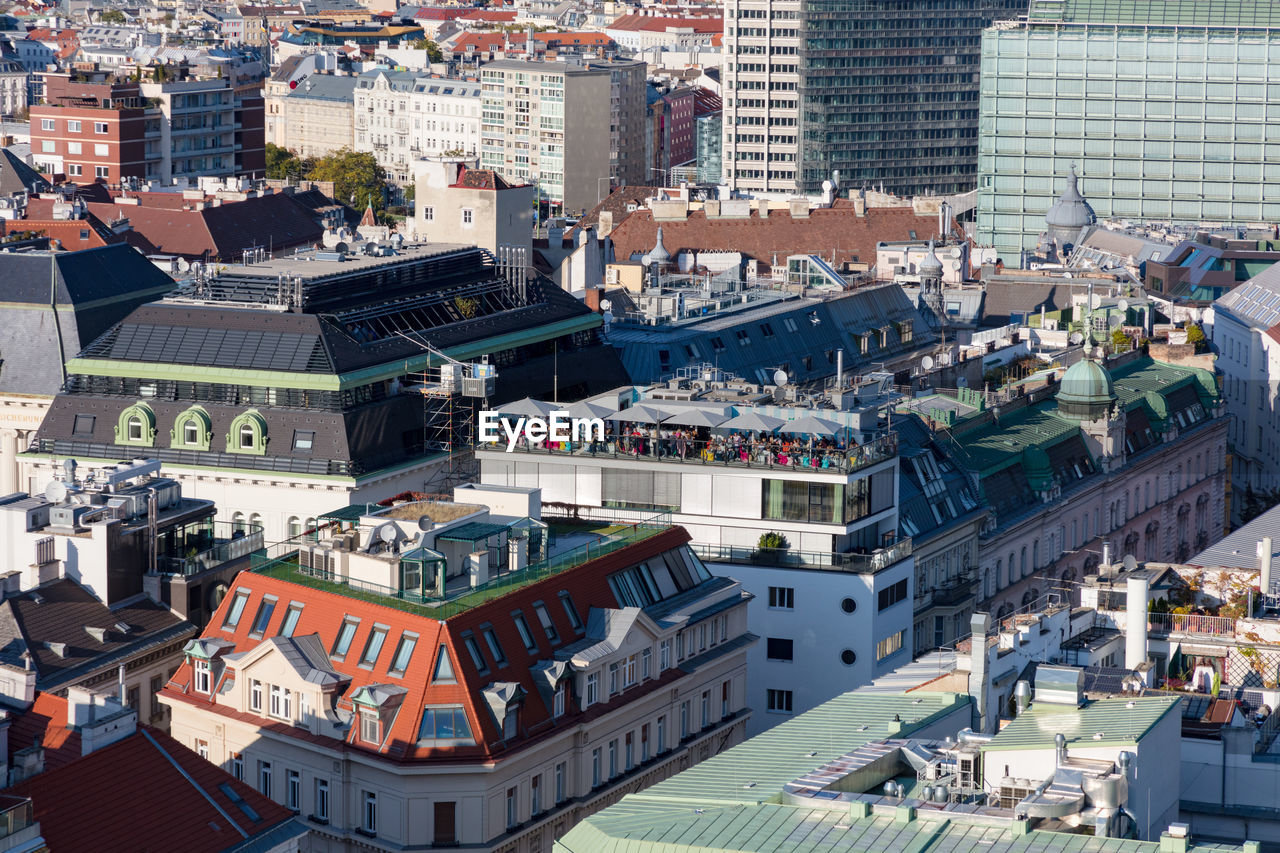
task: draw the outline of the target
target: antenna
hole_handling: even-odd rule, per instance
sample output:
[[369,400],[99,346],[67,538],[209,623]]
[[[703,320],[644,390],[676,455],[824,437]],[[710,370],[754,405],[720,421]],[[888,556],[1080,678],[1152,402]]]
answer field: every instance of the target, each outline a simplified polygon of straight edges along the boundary
[[775,385],[784,386],[788,383],[789,377],[786,371],[778,368],[773,374],[773,380]]
[[388,523],[378,528],[378,536],[381,541],[389,544],[394,542],[398,536],[398,530],[395,525]]
[[45,499],[54,504],[60,504],[65,500],[69,491],[67,487],[63,482],[55,480],[49,483],[44,492]]
[[921,360],[920,365],[921,369],[926,371],[932,369],[936,363],[932,356],[926,355]]

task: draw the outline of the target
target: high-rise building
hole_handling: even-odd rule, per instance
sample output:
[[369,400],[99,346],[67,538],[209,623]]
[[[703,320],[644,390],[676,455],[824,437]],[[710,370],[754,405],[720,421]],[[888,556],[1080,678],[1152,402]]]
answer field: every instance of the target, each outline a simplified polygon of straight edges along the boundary
[[1207,5],[1096,0],[1034,0],[1026,21],[992,27],[983,34],[977,238],[1000,249],[1006,262],[1015,262],[1021,250],[1034,248],[1048,211],[1075,163],[1098,216],[1201,222],[1273,221],[1280,217],[1280,149],[1274,143],[1280,130],[1280,87],[1273,82],[1280,55],[1280,29],[1275,25],[1280,4],[1259,0],[1211,7]]
[[570,211],[594,207],[616,185],[639,185],[646,182],[645,144],[646,92],[645,63],[630,61],[534,62],[503,60],[485,64],[482,69],[481,168],[497,170],[507,182],[537,184],[541,198]]
[[724,122],[724,180],[739,190],[761,192],[815,192],[837,169],[847,184],[867,182],[901,194],[968,191],[976,184],[979,46],[982,29],[993,22],[1025,13],[1025,2],[995,0],[979,5],[948,0],[912,0],[904,3],[873,0],[728,0],[725,13]]

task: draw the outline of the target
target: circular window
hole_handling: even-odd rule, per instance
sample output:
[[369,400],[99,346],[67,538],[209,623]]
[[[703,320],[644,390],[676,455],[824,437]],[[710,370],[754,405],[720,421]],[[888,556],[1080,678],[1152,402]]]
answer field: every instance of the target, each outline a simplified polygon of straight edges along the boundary
[[850,649],[844,649],[841,653],[841,660],[844,665],[851,666],[856,662],[856,655],[854,651]]
[[851,615],[857,608],[857,603],[852,597],[845,597],[841,603],[841,607],[844,612]]

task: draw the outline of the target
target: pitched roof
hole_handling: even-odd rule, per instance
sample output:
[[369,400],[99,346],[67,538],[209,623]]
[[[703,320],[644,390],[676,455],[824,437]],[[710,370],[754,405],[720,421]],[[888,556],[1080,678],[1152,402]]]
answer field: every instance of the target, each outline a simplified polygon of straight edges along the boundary
[[5,148],[0,150],[0,196],[9,196],[24,191],[30,193],[39,192],[50,187],[49,183],[34,169],[28,165],[12,151]]
[[784,263],[786,256],[796,254],[818,254],[838,265],[848,261],[875,262],[877,242],[909,240],[915,234],[930,234],[936,230],[936,216],[915,214],[911,207],[867,208],[864,215],[858,215],[852,202],[839,199],[833,207],[813,209],[807,218],[793,218],[788,210],[770,210],[766,217],[754,210],[746,217],[708,217],[706,210],[691,210],[683,220],[655,221],[652,210],[638,209],[615,225],[611,234],[617,259],[625,260],[648,251],[654,244],[658,226],[663,228],[665,246],[673,255],[683,250],[714,252],[737,252],[765,264]]
[[491,190],[506,190],[514,186],[502,178],[496,171],[488,169],[470,169],[462,166],[457,180],[453,186],[463,188]]
[[670,29],[691,29],[698,34],[714,34],[723,32],[724,21],[722,17],[699,16],[682,17],[647,15],[631,13],[617,19],[608,25],[607,29],[653,32],[666,32]]
[[66,699],[47,692],[37,691],[33,705],[20,712],[11,712],[11,721],[8,732],[8,760],[12,762],[14,753],[38,743],[44,750],[44,761],[46,772],[60,768],[81,757],[81,734],[68,726],[68,704]]
[[[180,850],[186,853],[213,853],[235,849],[252,839],[271,840],[271,847],[306,831],[289,811],[158,730],[143,727],[136,733],[58,768],[49,769],[9,789],[32,799],[36,818],[50,850]],[[137,809],[121,808],[122,803],[163,803],[163,814],[155,819],[139,820]]]
[[0,220],[0,233],[9,234],[21,233],[25,231],[37,232],[59,242],[61,249],[74,251],[126,242],[125,236],[116,233],[94,214],[86,214],[83,219],[67,220],[48,220],[30,219]]

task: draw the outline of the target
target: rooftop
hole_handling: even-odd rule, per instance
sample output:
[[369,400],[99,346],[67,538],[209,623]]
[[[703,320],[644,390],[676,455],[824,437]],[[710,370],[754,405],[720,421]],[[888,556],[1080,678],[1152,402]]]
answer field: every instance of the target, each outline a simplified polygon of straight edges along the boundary
[[1136,744],[1168,713],[1180,714],[1180,699],[1175,696],[1145,696],[1128,699],[1100,699],[1089,701],[1080,707],[1038,702],[1003,727],[983,749],[993,750],[1054,749],[1056,736],[1059,732],[1066,737],[1068,748],[1121,746]]
[[1032,0],[1027,18],[1033,23],[1112,24],[1120,25],[1234,28],[1241,27],[1271,28],[1275,26],[1280,7],[1274,0],[1208,0],[1204,3],[1192,0],[1076,0]]

